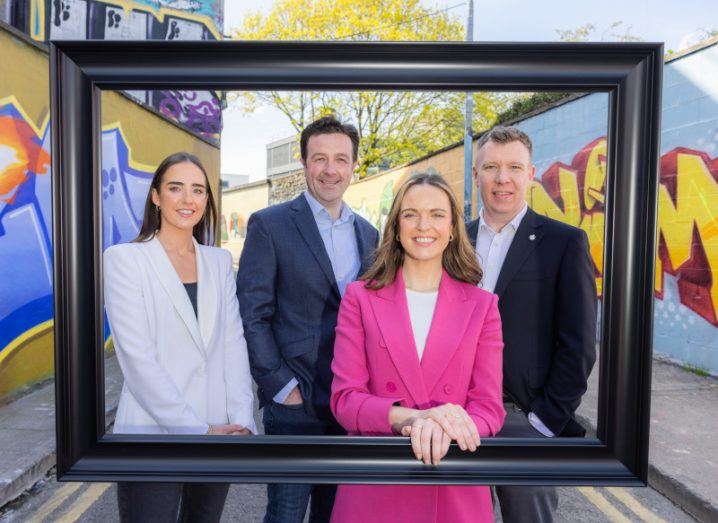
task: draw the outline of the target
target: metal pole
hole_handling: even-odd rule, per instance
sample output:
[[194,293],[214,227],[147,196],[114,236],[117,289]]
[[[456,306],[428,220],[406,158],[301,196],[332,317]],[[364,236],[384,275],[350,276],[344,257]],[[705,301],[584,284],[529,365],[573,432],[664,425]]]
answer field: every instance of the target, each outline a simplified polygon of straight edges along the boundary
[[[473,183],[472,176],[473,144],[472,119],[473,101],[473,93],[466,93],[465,110],[464,156],[464,217],[467,222],[472,218],[472,187]],[[466,41],[473,41],[473,15],[474,5],[473,0],[469,0],[468,5],[468,13],[466,37]]]

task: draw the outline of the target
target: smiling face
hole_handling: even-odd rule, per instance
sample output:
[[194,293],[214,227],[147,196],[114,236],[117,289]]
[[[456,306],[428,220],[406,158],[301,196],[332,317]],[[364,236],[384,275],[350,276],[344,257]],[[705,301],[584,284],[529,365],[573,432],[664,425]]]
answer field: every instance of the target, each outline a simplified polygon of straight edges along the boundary
[[159,190],[152,189],[152,200],[154,204],[160,207],[161,219],[161,230],[168,228],[192,232],[195,225],[202,219],[207,206],[208,194],[205,176],[201,169],[190,162],[183,162],[170,166],[163,175]]
[[328,208],[339,206],[343,195],[350,183],[356,164],[353,155],[353,146],[351,140],[347,135],[338,133],[312,135],[308,140],[306,158],[303,162],[308,192],[324,206]]
[[475,182],[480,192],[483,203],[485,220],[493,227],[501,227],[512,220],[522,209],[526,201],[527,192],[535,173],[535,168],[531,161],[531,154],[527,147],[519,141],[514,141],[507,143],[500,143],[489,141],[477,151],[475,166],[473,171]]
[[447,248],[452,231],[452,224],[451,204],[448,197],[444,191],[437,187],[425,184],[411,186],[406,192],[402,201],[398,221],[399,239],[407,257],[419,262],[441,263],[443,252]]

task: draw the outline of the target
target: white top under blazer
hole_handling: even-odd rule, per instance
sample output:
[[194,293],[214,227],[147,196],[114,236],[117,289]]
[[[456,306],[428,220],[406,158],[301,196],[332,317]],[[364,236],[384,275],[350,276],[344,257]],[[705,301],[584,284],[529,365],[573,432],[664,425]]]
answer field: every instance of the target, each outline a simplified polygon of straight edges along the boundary
[[209,424],[239,423],[256,434],[257,430],[253,417],[253,393],[247,352],[237,298],[231,254],[224,250],[195,243],[197,274],[197,317],[184,286],[157,237],[149,241],[115,245],[104,252],[104,300],[115,349],[124,379],[113,433],[136,434],[205,434]]

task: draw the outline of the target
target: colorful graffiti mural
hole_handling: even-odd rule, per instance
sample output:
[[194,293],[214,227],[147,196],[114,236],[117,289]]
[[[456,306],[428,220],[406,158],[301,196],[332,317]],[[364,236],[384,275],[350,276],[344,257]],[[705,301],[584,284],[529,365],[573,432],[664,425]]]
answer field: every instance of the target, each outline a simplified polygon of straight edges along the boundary
[[606,144],[605,138],[598,138],[580,150],[574,157],[569,166],[557,161],[545,171],[538,174],[529,189],[527,199],[530,206],[539,213],[583,229],[589,237],[591,254],[595,265],[597,289],[600,297],[602,290],[602,276],[604,240]]
[[152,105],[158,109],[162,114],[178,122],[186,128],[205,137],[218,137],[221,130],[221,105],[218,96],[211,92],[205,91],[184,91],[170,90],[168,91],[156,91],[152,93],[153,97]]
[[221,39],[223,23],[223,0],[30,0],[30,16],[29,33],[32,38],[39,41],[61,38],[132,39]]
[[[659,244],[656,263],[656,296],[662,301],[665,273],[677,278],[680,302],[712,325],[718,326],[718,158],[711,159],[706,152],[680,147],[665,153],[661,159],[658,218]],[[606,139],[600,138],[589,144],[576,154],[570,165],[556,162],[535,181],[529,191],[529,203],[537,212],[584,229],[589,237],[600,291],[603,249]]]
[[718,327],[718,157],[711,159],[707,153],[687,148],[676,148],[661,158],[661,183],[659,191],[659,242],[656,289],[659,297],[663,298],[663,276],[666,272],[677,279],[680,302],[713,325]]
[[[0,397],[35,377],[47,375],[52,369],[53,286],[52,282],[51,189],[49,124],[47,119],[40,127],[35,126],[14,97],[0,99],[0,279],[3,283],[0,287]],[[132,240],[138,234],[145,199],[154,168],[133,161],[126,141],[118,124],[105,127],[102,133],[103,247]],[[23,358],[16,358],[22,352]]]
[[5,350],[16,340],[52,318],[52,267],[51,230],[49,135],[47,121],[38,129],[27,116],[14,98],[0,99],[0,279],[4,283],[0,288],[0,346],[2,350],[0,357],[6,357]]
[[[50,39],[149,40],[222,40],[223,16],[223,0],[30,0],[29,16],[26,16],[28,0],[7,0],[9,7],[6,11],[19,13],[17,28],[28,33],[33,40],[43,41]],[[222,122],[221,114],[222,94],[212,91],[140,91],[126,92],[142,104],[152,107],[182,126],[218,146]]]

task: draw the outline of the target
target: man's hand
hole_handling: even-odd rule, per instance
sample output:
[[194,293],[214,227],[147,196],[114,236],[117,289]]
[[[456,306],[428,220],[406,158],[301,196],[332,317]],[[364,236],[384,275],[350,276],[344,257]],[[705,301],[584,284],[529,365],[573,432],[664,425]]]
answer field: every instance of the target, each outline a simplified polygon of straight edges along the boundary
[[285,405],[298,405],[304,403],[298,386],[296,386],[289,394],[283,403]]

